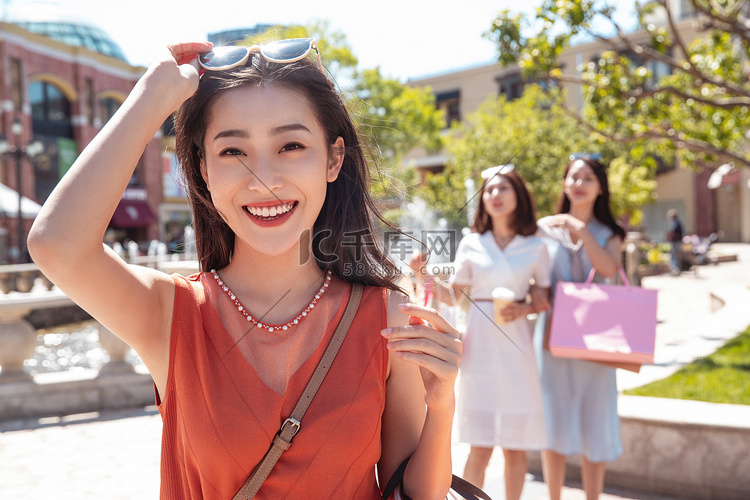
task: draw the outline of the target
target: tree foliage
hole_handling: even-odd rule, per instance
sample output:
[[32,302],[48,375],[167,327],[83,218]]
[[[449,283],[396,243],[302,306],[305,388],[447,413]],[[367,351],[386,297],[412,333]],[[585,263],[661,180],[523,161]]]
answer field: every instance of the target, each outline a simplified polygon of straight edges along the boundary
[[[630,34],[615,20],[613,7],[598,0],[545,0],[538,10],[530,35],[524,35],[528,20],[507,11],[500,12],[486,35],[497,43],[502,64],[518,63],[527,79],[540,79],[583,86],[585,101],[584,114],[568,110],[584,127],[632,147],[658,148],[660,157],[668,158],[675,154],[685,165],[700,165],[730,162],[738,166],[750,166],[747,132],[750,125],[750,87],[747,60],[750,55],[750,9],[747,0],[689,0],[702,35],[688,44],[684,39],[671,1],[653,0],[635,4],[640,32]],[[605,49],[597,60],[583,66],[580,76],[564,75],[557,62],[560,55],[579,36],[600,40]],[[669,68],[670,74],[658,79],[650,69],[656,63]],[[599,27],[607,23],[616,35],[604,36]],[[664,22],[655,22],[660,15]]]
[[[561,191],[563,170],[573,153],[602,154],[605,164],[609,163],[610,186],[613,196],[613,209],[617,215],[637,224],[641,218],[640,206],[652,201],[655,184],[651,179],[654,174],[655,163],[644,156],[630,156],[622,145],[590,132],[562,109],[562,94],[555,90],[548,92],[532,84],[526,88],[521,98],[507,102],[504,96],[488,98],[475,113],[468,116],[464,123],[456,127],[447,142],[449,164],[441,174],[428,176],[428,187],[422,196],[456,227],[468,225],[467,198],[473,197],[472,203],[477,202],[481,171],[494,165],[512,163],[525,180],[536,202],[539,216],[554,213],[557,200]],[[465,179],[475,180],[475,191],[467,195]],[[635,154],[646,155],[642,149]]]
[[366,127],[366,135],[377,139],[372,145],[379,147],[383,155],[389,158],[401,157],[415,146],[423,146],[429,151],[438,151],[442,146],[439,134],[445,122],[443,113],[436,109],[434,94],[428,89],[407,86],[395,79],[384,77],[378,68],[362,70],[355,75],[355,96],[359,104],[356,109],[360,115],[362,126]]
[[354,78],[355,85],[349,104],[358,122],[359,131],[367,144],[373,163],[379,167],[378,175],[373,185],[375,194],[381,197],[392,197],[401,195],[416,184],[416,174],[414,169],[402,169],[402,162],[404,155],[413,148],[420,146],[429,151],[439,151],[443,145],[440,132],[445,122],[443,112],[436,108],[434,95],[429,89],[409,87],[398,81],[382,75],[378,67],[357,72]]

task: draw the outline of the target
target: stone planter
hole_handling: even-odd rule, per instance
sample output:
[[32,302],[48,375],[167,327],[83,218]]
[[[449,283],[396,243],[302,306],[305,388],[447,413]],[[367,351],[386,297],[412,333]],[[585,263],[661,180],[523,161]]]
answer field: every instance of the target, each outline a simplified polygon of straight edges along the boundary
[[3,296],[0,300],[0,365],[2,369],[0,376],[0,382],[11,382],[31,379],[31,376],[23,371],[24,361],[32,356],[36,347],[36,331],[32,325],[23,319],[31,310],[72,304],[71,300],[61,292],[45,292],[41,293],[21,293]]
[[125,361],[131,349],[129,345],[124,342],[105,327],[99,323],[98,331],[99,335],[99,341],[110,357],[110,361],[100,369],[100,376],[126,373],[134,371],[134,367]]
[[641,277],[652,276],[668,273],[669,271],[669,267],[667,264],[663,264],[639,264],[637,268],[638,275]]

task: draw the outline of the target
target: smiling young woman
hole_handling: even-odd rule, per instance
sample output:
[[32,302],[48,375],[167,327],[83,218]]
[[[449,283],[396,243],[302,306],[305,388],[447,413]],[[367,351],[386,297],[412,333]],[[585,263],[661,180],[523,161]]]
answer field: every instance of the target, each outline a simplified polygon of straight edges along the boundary
[[[462,346],[457,331],[434,310],[409,304],[396,285],[397,269],[362,234],[374,238],[373,218],[379,216],[368,193],[368,168],[354,125],[334,85],[307,55],[318,48],[306,38],[270,47],[235,51],[219,60],[206,42],[170,45],[137,84],[121,108],[85,150],[48,199],[29,235],[29,250],[44,273],[66,293],[138,352],[153,376],[163,422],[161,499],[231,499],[269,452],[270,443],[295,439],[258,487],[262,498],[327,498],[377,499],[388,478],[409,455],[402,490],[414,498],[445,498],[451,483],[451,431],[455,401],[454,390]],[[178,107],[176,147],[192,208],[201,272],[186,278],[127,264],[102,244],[103,234],[143,149],[169,115]],[[301,398],[318,365],[329,370],[313,398]],[[301,400],[310,404],[300,422],[295,403]],[[353,234],[360,235],[361,246],[347,244]],[[328,352],[331,344],[339,350],[331,363]],[[350,324],[342,340],[338,326]],[[368,270],[360,274],[346,272],[352,268]]]

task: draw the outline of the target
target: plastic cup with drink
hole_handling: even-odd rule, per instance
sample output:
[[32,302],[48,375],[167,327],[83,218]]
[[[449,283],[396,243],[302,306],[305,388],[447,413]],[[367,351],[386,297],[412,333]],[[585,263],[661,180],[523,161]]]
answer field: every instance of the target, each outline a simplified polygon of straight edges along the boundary
[[515,293],[510,289],[503,287],[498,287],[493,290],[492,294],[495,324],[502,325],[507,324],[501,313],[502,309],[509,304],[515,301]]

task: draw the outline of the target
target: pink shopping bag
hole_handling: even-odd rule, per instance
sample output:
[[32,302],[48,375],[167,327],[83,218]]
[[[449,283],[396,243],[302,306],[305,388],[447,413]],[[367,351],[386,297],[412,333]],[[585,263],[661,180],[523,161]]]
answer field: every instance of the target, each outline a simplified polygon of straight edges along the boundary
[[624,285],[597,284],[593,282],[596,269],[592,269],[585,283],[557,282],[550,329],[549,348],[553,356],[619,364],[640,364],[653,363],[656,327],[657,291],[630,285],[622,269],[619,269]]

